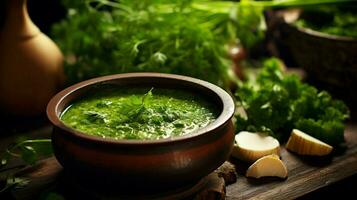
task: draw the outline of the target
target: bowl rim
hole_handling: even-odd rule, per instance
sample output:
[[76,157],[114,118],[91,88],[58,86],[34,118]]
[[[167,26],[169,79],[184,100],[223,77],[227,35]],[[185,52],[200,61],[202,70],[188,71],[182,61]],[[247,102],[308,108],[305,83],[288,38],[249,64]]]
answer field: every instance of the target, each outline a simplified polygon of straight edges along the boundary
[[[322,39],[334,40],[340,42],[357,43],[357,38],[355,37],[339,35],[332,34],[326,33],[312,29],[307,27],[297,26],[293,24],[294,22],[300,18],[301,14],[303,11],[302,9],[292,8],[287,8],[289,9],[284,9],[277,12],[278,16],[281,16],[283,20],[283,24],[287,25],[290,28],[301,33],[303,33],[310,36]],[[293,19],[287,19],[287,15],[291,14],[292,13],[296,14]]]
[[290,23],[287,23],[289,26],[299,31],[300,32],[305,33],[305,34],[319,38],[325,38],[323,39],[333,40],[341,42],[357,43],[357,38],[352,37],[348,36],[335,35],[318,31],[310,28],[304,27],[299,27],[294,25]]
[[[47,106],[46,113],[48,118],[52,124],[54,126],[64,130],[65,134],[68,134],[78,139],[85,140],[90,142],[106,144],[138,145],[149,145],[166,144],[176,142],[186,141],[199,136],[207,134],[220,127],[231,119],[235,111],[235,104],[231,95],[221,88],[209,82],[195,78],[176,74],[169,74],[150,72],[137,72],[133,73],[127,73],[110,75],[94,78],[77,83],[64,89],[56,94],[49,102]],[[87,134],[83,132],[72,128],[64,124],[60,118],[61,113],[64,109],[59,112],[59,108],[58,107],[62,101],[66,99],[71,94],[83,89],[102,82],[113,81],[117,79],[135,78],[139,78],[141,77],[172,79],[181,82],[188,82],[192,84],[195,84],[210,90],[221,100],[223,107],[220,114],[216,120],[204,127],[190,133],[179,136],[172,137],[161,139],[148,140],[132,139],[128,140],[124,139],[104,138]]]

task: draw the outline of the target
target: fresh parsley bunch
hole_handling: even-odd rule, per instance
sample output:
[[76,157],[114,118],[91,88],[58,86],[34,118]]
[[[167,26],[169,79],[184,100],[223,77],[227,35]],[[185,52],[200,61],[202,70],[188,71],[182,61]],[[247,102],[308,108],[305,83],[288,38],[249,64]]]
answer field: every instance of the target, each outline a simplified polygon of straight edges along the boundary
[[198,10],[192,7],[191,1],[135,0],[108,1],[104,0],[85,0],[80,3],[76,1],[65,1],[66,5],[69,9],[68,19],[61,22],[53,27],[53,36],[68,59],[65,68],[66,74],[70,82],[76,82],[93,77],[117,73],[149,71],[187,75],[203,79],[222,86],[227,84],[230,80],[229,71],[230,62],[227,53],[226,45],[228,36],[212,31],[217,27],[222,27],[218,23],[217,19],[230,16],[221,14],[214,14]]
[[314,87],[300,81],[299,77],[295,75],[284,75],[280,66],[280,62],[276,59],[269,59],[264,64],[262,71],[257,75],[256,79],[251,79],[247,82],[242,84],[237,91],[236,96],[240,101],[238,101],[239,106],[244,107],[245,113],[238,113],[236,116],[236,125],[237,131],[241,131],[245,130],[257,132],[266,132],[276,137],[281,141],[285,141],[289,136],[294,127],[309,134],[331,145],[336,145],[344,141],[344,126],[343,122],[349,115],[348,107],[341,101],[335,100],[325,91],[319,91]]

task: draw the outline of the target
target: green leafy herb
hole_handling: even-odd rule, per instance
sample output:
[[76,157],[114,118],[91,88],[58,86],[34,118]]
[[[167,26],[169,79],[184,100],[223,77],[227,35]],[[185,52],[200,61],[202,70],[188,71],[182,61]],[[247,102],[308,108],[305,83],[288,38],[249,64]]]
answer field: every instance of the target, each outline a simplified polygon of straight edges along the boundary
[[33,140],[24,140],[17,143],[9,147],[6,151],[2,156],[1,159],[1,163],[0,167],[6,165],[8,161],[12,156],[22,158],[26,163],[31,164],[35,164],[39,157],[47,157],[51,155],[52,155],[52,151],[51,140],[49,139],[35,139]]
[[29,183],[29,180],[20,177],[16,177],[16,172],[17,172],[27,165],[19,165],[6,168],[3,166],[7,165],[9,160],[13,157],[21,158],[25,163],[33,165],[36,163],[38,159],[50,156],[54,153],[52,151],[51,140],[49,139],[42,139],[26,140],[20,139],[18,142],[12,145],[5,151],[1,157],[0,172],[0,181],[4,182],[4,186],[0,190],[0,194],[8,191],[15,187],[23,187]]
[[249,48],[264,38],[265,25],[263,12],[266,8],[345,3],[351,0],[311,0],[307,1],[299,0],[262,1],[242,0],[240,2],[222,1],[194,0],[90,0],[79,1],[63,0],[64,5],[68,8],[68,18],[54,26],[52,35],[66,56],[65,72],[70,83],[76,82],[93,77],[110,74],[127,72],[150,71],[188,75],[206,80],[222,86],[227,86],[236,79],[230,68],[231,63],[227,54],[228,43],[235,43],[239,40],[245,47]]
[[200,78],[217,84],[224,85],[230,80],[229,72],[229,61],[225,45],[228,37],[221,36],[212,31],[215,27],[218,19],[223,16],[198,10],[192,7],[191,1],[172,1],[154,0],[142,1],[135,0],[111,1],[101,0],[93,1],[88,0],[79,2],[67,1],[66,5],[69,9],[68,19],[58,24],[53,27],[53,36],[68,59],[65,70],[70,82],[74,82],[89,78],[108,74],[139,71],[152,71],[187,75]]
[[348,117],[349,113],[348,109],[343,102],[337,100],[333,100],[327,92],[323,91],[319,92],[316,88],[301,82],[297,76],[293,75],[284,75],[281,70],[280,64],[277,59],[269,59],[264,63],[264,67],[255,79],[251,79],[247,82],[242,84],[235,95],[240,100],[239,105],[245,109],[245,113],[238,113],[236,116],[237,120],[236,125],[237,131],[247,130],[257,132],[268,132],[282,141],[286,140],[293,128],[299,129],[315,137],[332,145],[336,145],[344,141],[343,132],[344,134],[344,126],[343,121]]
[[6,177],[6,182],[4,187],[1,189],[0,190],[0,194],[9,190],[15,187],[22,187],[26,186],[29,182],[29,180],[27,179],[16,177],[11,176],[7,178]]

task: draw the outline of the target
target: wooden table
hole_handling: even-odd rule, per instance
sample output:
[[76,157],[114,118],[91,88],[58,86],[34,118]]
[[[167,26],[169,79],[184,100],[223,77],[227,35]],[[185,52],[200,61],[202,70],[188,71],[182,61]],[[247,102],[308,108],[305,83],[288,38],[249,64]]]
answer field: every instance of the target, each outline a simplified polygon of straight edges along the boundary
[[[312,192],[320,188],[326,187],[332,184],[354,175],[357,174],[357,124],[349,124],[346,129],[345,133],[346,145],[346,149],[340,152],[336,152],[333,157],[320,159],[312,157],[303,157],[287,151],[285,148],[282,148],[281,157],[288,169],[289,176],[286,180],[273,179],[257,180],[243,177],[246,167],[237,168],[240,173],[237,182],[227,187],[227,199],[233,200],[254,198],[255,199],[272,199],[276,200],[283,199],[294,199]],[[357,181],[355,178],[354,185],[357,186]]]
[[[344,187],[357,184],[357,123],[349,123],[345,131],[346,145],[346,149],[336,152],[333,157],[320,159],[308,157],[301,157],[282,148],[281,154],[282,160],[286,163],[289,173],[287,180],[282,180],[275,178],[264,178],[258,180],[244,177],[245,170],[248,166],[241,161],[233,160],[231,162],[236,165],[238,176],[237,182],[226,187],[226,199],[232,200],[245,199],[292,199],[299,198],[308,199],[312,197],[318,198],[325,194],[324,188],[328,188],[328,191],[341,190],[339,187]],[[32,122],[26,121],[22,124],[14,126],[19,128],[14,129],[11,123],[2,124],[0,131],[1,138],[0,141],[0,152],[3,152],[6,147],[18,137],[25,135],[30,138],[49,138],[51,131],[51,127],[48,122],[40,118]],[[59,172],[61,168],[54,158],[50,158],[39,168],[35,175],[41,176],[41,182],[44,176],[48,176],[47,181],[52,181],[56,178],[55,174]],[[30,188],[19,196],[22,199],[22,195],[33,192],[40,192],[41,186],[30,184]]]

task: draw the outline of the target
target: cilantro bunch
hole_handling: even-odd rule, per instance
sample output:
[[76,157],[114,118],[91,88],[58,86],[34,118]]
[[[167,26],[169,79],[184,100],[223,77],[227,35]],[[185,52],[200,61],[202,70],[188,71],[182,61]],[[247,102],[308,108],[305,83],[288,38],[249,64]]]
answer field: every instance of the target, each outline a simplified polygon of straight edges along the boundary
[[266,132],[276,137],[281,141],[285,141],[289,136],[293,128],[296,128],[331,145],[336,145],[344,141],[344,126],[343,122],[349,115],[348,109],[342,101],[334,100],[326,91],[319,91],[312,86],[301,82],[299,78],[295,75],[283,75],[279,61],[276,59],[269,59],[264,64],[262,71],[257,75],[256,79],[251,78],[248,82],[242,84],[236,93],[236,97],[239,99],[238,103],[246,112],[236,114],[236,125],[237,131],[241,131],[245,130],[257,132]]
[[67,58],[65,69],[69,82],[76,82],[93,77],[117,73],[149,71],[179,74],[200,78],[222,86],[231,80],[229,74],[229,68],[230,62],[225,44],[227,43],[227,35],[220,35],[221,31],[216,32],[212,31],[217,27],[221,27],[218,19],[225,18],[229,15],[215,14],[197,10],[192,7],[191,1],[135,0],[108,1],[104,0],[87,0],[83,1],[64,1],[69,9],[68,19],[61,22],[53,27],[53,37],[59,45]]
[[64,5],[68,8],[68,18],[53,27],[52,36],[65,55],[66,59],[65,71],[69,84],[98,76],[119,73],[149,71],[187,75],[206,80],[221,86],[227,86],[236,80],[230,67],[231,62],[228,56],[228,46],[239,43],[247,48],[251,48],[258,42],[264,39],[265,30],[264,11],[267,8],[285,7],[311,5],[344,3],[351,0],[312,0],[308,1],[296,0],[263,1],[243,0],[238,2],[226,1],[194,0],[87,0],[79,1],[63,0]]

